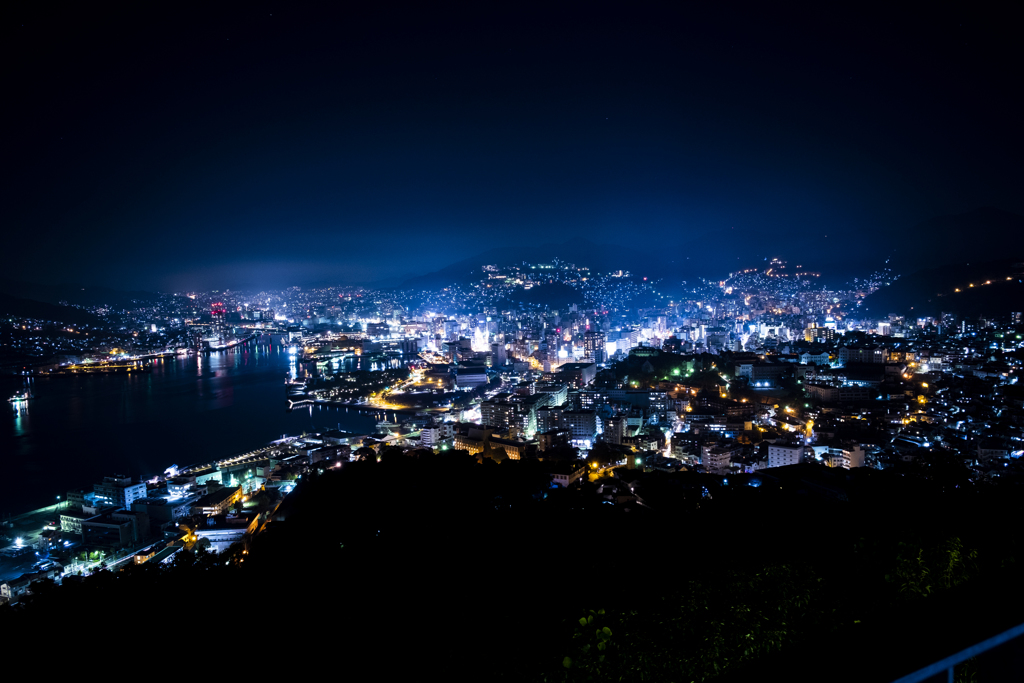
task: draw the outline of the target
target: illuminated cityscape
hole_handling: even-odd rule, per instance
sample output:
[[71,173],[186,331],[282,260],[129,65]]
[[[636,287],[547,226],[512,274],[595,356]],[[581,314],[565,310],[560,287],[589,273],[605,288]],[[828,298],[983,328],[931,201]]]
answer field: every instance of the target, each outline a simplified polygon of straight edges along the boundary
[[[10,139],[4,242],[12,261],[0,282],[0,379],[9,410],[0,439],[0,616],[11,657],[28,656],[34,640],[82,663],[118,638],[117,670],[186,657],[288,674],[299,662],[355,676],[425,677],[438,667],[460,679],[529,681],[836,680],[1011,680],[1024,670],[1024,538],[1015,521],[1024,510],[1024,229],[1019,126],[1004,95],[1018,41],[992,16],[920,18],[940,39],[855,16],[842,29],[823,16],[693,14],[652,6],[605,17],[514,9],[467,15],[247,8],[194,19],[173,11],[148,45],[129,35],[145,17],[63,10],[58,21],[26,8],[16,46],[48,45],[40,64],[15,67],[20,139]],[[94,30],[128,61],[86,39],[78,25]],[[791,50],[765,39],[762,27],[785,32]],[[986,116],[962,103],[984,89]],[[965,57],[960,38],[985,54]],[[61,103],[82,96],[80,115]]]

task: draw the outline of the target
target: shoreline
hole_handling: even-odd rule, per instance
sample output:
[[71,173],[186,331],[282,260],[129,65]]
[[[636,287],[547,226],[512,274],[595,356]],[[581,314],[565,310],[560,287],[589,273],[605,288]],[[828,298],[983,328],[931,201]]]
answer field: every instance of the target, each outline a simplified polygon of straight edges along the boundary
[[[178,469],[193,469],[200,465],[232,460],[247,452],[262,449],[282,439],[282,434],[287,434],[291,439],[298,438],[303,431],[326,431],[335,427],[334,422],[341,422],[345,431],[367,435],[378,435],[377,423],[386,421],[391,423],[400,422],[413,418],[422,409],[410,408],[394,408],[371,405],[356,405],[327,401],[316,401],[320,416],[314,410],[312,422],[306,420],[302,412],[296,411],[297,417],[282,416],[277,434],[261,434],[265,439],[252,444],[245,436],[219,439],[218,447],[208,454],[192,453],[187,449],[181,452],[161,452],[153,459],[146,458],[146,466],[127,456],[103,469],[131,473],[136,481],[152,481],[154,477],[163,477],[166,467],[186,459],[187,467]],[[61,476],[59,482],[50,482],[43,471],[38,468],[28,471],[32,478],[28,486],[10,486],[9,496],[0,502],[3,512],[0,520],[19,520],[36,515],[56,514],[66,502],[67,491],[76,490],[82,486],[90,487],[93,482],[93,475],[86,471],[83,479],[80,474],[72,476]],[[274,402],[279,394],[264,387],[256,394],[261,398],[265,397],[265,406],[253,406],[254,415],[265,416],[266,421],[277,421]],[[75,380],[67,381],[67,375],[34,375],[30,377],[12,375],[7,379],[0,375],[0,382],[8,382],[11,392],[23,385],[30,386],[37,376],[58,376],[64,378],[49,386],[74,386]],[[34,417],[47,418],[53,407],[62,405],[47,394],[40,401],[39,408],[46,410],[35,417],[36,399],[31,400],[21,411],[21,415],[27,418]],[[239,353],[239,349],[252,348],[258,339],[249,339],[242,345],[202,355],[224,359]],[[150,361],[157,365],[172,364],[176,367],[182,363],[193,368],[196,361],[168,354],[161,358],[155,358]],[[116,377],[127,377],[127,375],[107,375],[103,373],[96,375],[90,373],[86,375],[87,386],[101,387]],[[35,450],[27,451],[25,456],[10,460],[10,466],[21,467],[24,461],[43,465]],[[282,364],[275,354],[274,360],[268,367],[271,376],[278,377],[276,368]],[[424,414],[436,416],[444,415],[445,409],[427,409]],[[40,444],[45,448],[52,448],[62,442],[42,440]],[[38,418],[33,426],[38,430],[45,423]],[[57,493],[61,494],[61,501],[56,506],[52,502]],[[263,380],[267,377],[263,369],[254,374]],[[19,413],[12,408],[10,412],[14,420],[19,419]],[[66,389],[55,390],[61,398]],[[264,337],[273,336],[275,343],[279,337],[264,333]],[[246,447],[246,451],[237,451],[239,445]],[[36,488],[43,495],[35,495]],[[323,407],[328,407],[328,412],[322,412]],[[233,422],[239,423],[240,417]]]
[[[366,412],[388,412],[408,414],[414,416],[420,413],[443,414],[450,412],[449,409],[411,408],[398,408],[360,404],[355,405],[342,403],[320,399],[302,399],[310,405],[325,406],[332,408],[343,409],[347,410],[351,409]],[[288,410],[295,410],[289,406]]]
[[67,500],[63,498],[60,502],[47,506],[18,514],[5,517],[0,521],[5,522],[14,522],[34,515],[57,511],[62,508],[67,504]]

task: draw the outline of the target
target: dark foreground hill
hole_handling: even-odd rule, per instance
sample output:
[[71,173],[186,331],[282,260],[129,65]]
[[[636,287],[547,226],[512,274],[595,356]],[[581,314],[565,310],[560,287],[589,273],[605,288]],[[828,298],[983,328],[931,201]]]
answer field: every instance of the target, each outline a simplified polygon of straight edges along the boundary
[[1019,518],[1022,503],[1013,491],[934,487],[893,473],[868,471],[835,474],[797,465],[787,480],[826,477],[847,488],[850,500],[823,498],[802,487],[716,485],[706,475],[653,473],[643,486],[652,509],[604,504],[592,489],[552,490],[539,462],[478,463],[463,451],[415,458],[387,452],[379,462],[356,462],[304,479],[248,553],[219,556],[183,551],[167,569],[142,565],[117,574],[102,573],[80,584],[44,590],[24,609],[0,611],[0,626],[9,652],[31,651],[54,633],[65,634],[59,650],[68,661],[86,661],[94,651],[93,633],[68,626],[76,615],[121,614],[121,621],[96,633],[102,643],[116,637],[121,665],[159,661],[169,653],[198,662],[232,656],[266,674],[304,669],[392,680],[627,681],[756,680],[888,682],[1024,619],[1018,567],[1024,559],[1022,530],[991,520]]
[[1021,311],[1024,303],[1024,253],[1020,257],[1000,260],[950,265],[922,270],[900,279],[890,286],[882,288],[865,299],[862,309],[865,313],[879,317],[892,313],[914,316],[937,316],[941,313],[951,313],[966,317],[989,316],[1002,316],[1012,311]]

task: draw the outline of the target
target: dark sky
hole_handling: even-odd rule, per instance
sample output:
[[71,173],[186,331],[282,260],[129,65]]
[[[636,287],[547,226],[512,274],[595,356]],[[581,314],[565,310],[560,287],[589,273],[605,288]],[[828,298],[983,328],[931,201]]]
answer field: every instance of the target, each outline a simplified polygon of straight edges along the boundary
[[817,10],[722,4],[710,14],[683,4],[543,5],[483,3],[415,14],[386,3],[342,3],[330,12],[297,4],[253,1],[236,10],[204,3],[143,3],[131,11],[82,2],[66,11],[53,4],[31,3],[3,17],[3,213],[4,277],[36,281],[176,289],[371,281],[430,271],[495,246],[576,239],[692,254],[723,269],[767,254],[869,267],[879,263],[879,241],[917,238],[907,230],[928,218],[989,205],[1024,214],[1020,94],[1021,22],[1006,3],[899,14],[820,2]]

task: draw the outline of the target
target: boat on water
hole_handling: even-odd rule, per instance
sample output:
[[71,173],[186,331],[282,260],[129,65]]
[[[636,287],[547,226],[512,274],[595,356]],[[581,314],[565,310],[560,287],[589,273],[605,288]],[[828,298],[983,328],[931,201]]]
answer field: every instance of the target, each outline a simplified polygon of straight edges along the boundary
[[70,365],[46,374],[53,375],[86,374],[109,374],[132,373],[147,373],[152,371],[151,362],[139,360],[122,361],[101,362]]
[[28,401],[32,397],[29,391],[25,389],[25,391],[17,392],[7,400],[13,403],[23,403]]

